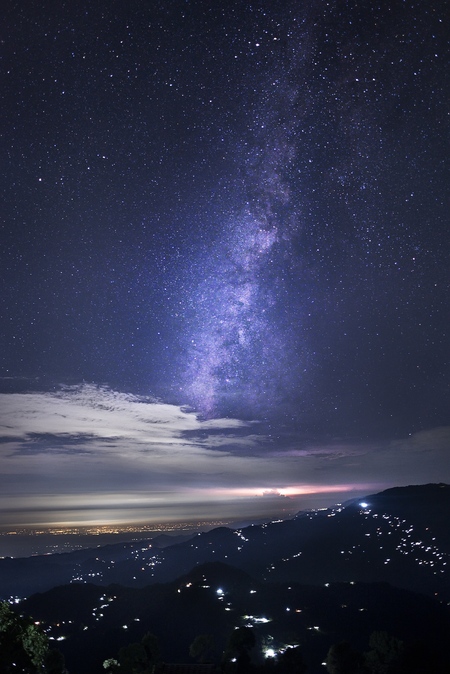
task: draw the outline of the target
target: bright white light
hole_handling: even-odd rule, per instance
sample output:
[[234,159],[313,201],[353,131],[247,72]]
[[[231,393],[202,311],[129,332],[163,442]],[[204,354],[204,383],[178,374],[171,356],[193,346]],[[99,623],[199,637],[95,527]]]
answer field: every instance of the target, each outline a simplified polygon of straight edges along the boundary
[[217,594],[219,595],[223,595],[224,593],[223,589],[219,588],[216,591]]
[[258,617],[251,615],[244,615],[241,617],[245,620],[249,620],[251,624],[252,623],[266,623],[271,622],[271,619],[268,619],[264,617]]
[[276,651],[273,649],[270,648],[265,651],[265,657],[268,658],[272,658],[276,656]]
[[369,504],[365,502],[361,502],[359,505],[363,508],[367,508]]

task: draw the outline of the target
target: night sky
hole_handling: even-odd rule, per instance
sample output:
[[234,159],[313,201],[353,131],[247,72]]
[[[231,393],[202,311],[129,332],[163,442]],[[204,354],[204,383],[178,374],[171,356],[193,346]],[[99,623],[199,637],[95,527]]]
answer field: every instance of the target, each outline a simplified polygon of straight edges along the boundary
[[450,481],[450,267],[448,11],[443,1],[424,0],[299,2],[218,0],[17,2],[6,0],[2,24],[2,102],[0,412],[0,525],[180,520],[288,515],[311,505],[326,505],[398,484]]

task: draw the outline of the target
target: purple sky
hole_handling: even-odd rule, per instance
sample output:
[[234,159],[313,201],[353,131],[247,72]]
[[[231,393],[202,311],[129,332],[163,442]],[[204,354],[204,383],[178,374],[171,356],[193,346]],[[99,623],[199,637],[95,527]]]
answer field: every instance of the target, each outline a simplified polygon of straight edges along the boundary
[[389,3],[277,0],[174,0],[158,3],[141,0],[80,0],[64,3],[5,0],[4,19],[0,248],[0,524],[74,523],[275,517],[401,484],[450,481],[450,233],[448,199],[449,102],[447,6],[443,0],[393,0]]

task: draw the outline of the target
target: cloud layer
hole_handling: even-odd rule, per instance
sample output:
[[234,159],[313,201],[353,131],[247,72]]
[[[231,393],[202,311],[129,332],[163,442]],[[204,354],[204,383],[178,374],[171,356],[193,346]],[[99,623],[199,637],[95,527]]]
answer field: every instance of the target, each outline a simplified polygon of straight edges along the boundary
[[327,504],[389,486],[450,478],[447,457],[450,438],[450,428],[441,428],[422,432],[403,440],[377,447],[335,442],[324,446],[290,446],[282,441],[276,446],[269,436],[263,434],[258,423],[229,418],[202,420],[192,411],[151,399],[139,397],[92,385],[62,387],[59,391],[0,394],[0,507],[3,525],[24,524],[66,524],[175,521],[266,517],[292,514],[303,507]]

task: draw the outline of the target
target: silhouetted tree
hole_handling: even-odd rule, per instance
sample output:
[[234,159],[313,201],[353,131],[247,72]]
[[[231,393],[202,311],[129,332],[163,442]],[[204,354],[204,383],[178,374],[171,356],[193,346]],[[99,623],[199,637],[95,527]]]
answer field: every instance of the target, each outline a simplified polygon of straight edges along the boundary
[[146,633],[140,642],[131,643],[121,648],[118,653],[117,660],[110,658],[103,662],[103,668],[112,674],[119,672],[121,674],[152,674],[154,666],[158,661],[160,652],[158,640],[156,636],[150,633]]
[[22,643],[25,651],[29,657],[31,662],[36,669],[39,669],[43,663],[48,651],[48,638],[36,624],[29,624],[22,630]]
[[362,659],[360,654],[353,650],[350,644],[346,642],[331,645],[326,658],[326,667],[329,674],[359,674],[362,670]]
[[200,663],[204,663],[211,662],[213,658],[214,644],[214,639],[212,635],[208,634],[202,634],[197,636],[191,644],[189,650],[189,655]]
[[142,643],[136,642],[123,647],[119,650],[118,657],[121,672],[125,674],[147,674],[149,671],[149,664],[147,654]]
[[0,602],[0,674],[7,674],[19,672],[23,674],[34,674],[38,672],[53,674],[65,674],[64,660],[61,655],[51,655],[54,651],[49,651],[48,638],[38,625],[34,624],[30,618],[19,616],[14,612],[8,602]]
[[307,668],[304,662],[301,650],[298,646],[294,648],[289,648],[279,655],[276,670],[277,674],[304,674]]
[[250,674],[254,669],[252,665],[250,656],[248,651],[244,650],[237,656],[236,669],[237,674]]
[[150,667],[154,665],[159,661],[160,657],[160,648],[158,639],[153,633],[147,632],[142,638],[141,642],[145,649],[147,656]]
[[47,674],[68,674],[65,666],[65,660],[63,654],[59,650],[55,649],[50,649],[47,653],[44,660],[44,668]]
[[256,644],[256,641],[253,629],[248,627],[240,627],[232,631],[228,642],[227,649],[237,655],[243,652],[247,652],[253,648]]
[[246,627],[239,627],[231,633],[224,655],[225,662],[235,661],[235,671],[239,674],[246,674],[252,670],[249,652],[256,645],[256,641],[253,629]]
[[384,631],[376,631],[371,634],[369,641],[370,650],[365,655],[365,662],[371,674],[393,674],[401,669],[404,651],[404,646],[402,641]]

